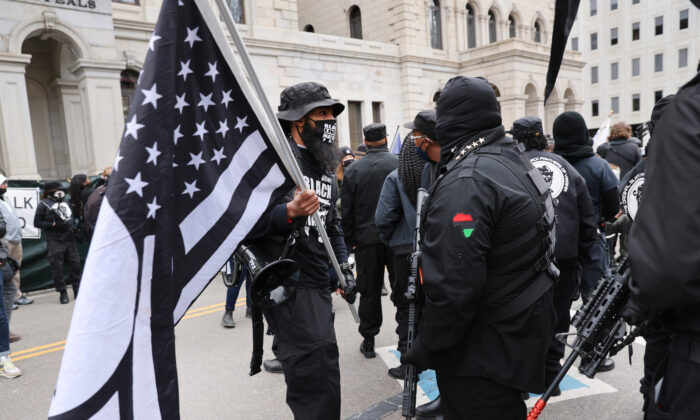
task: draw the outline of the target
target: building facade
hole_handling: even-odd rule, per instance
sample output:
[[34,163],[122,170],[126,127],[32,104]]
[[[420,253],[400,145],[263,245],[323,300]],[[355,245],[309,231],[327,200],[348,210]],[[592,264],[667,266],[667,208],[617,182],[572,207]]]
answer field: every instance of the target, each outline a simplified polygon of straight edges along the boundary
[[[346,105],[346,111],[338,119],[340,144],[355,146],[362,141],[361,126],[378,121],[386,123],[391,136],[395,129],[423,109],[434,107],[435,94],[454,75],[487,77],[498,96],[506,129],[518,117],[531,114],[542,118],[549,133],[554,116],[565,110],[583,111],[582,52],[566,51],[557,84],[545,107],[543,97],[553,19],[553,3],[549,0],[520,1],[504,0],[340,0],[328,3],[317,0],[227,0],[250,52],[265,91],[274,107],[279,103],[279,91],[298,82],[312,80],[325,84],[333,96]],[[93,174],[112,164],[122,134],[124,120],[159,12],[161,0],[0,0],[4,18],[0,22],[0,165],[12,179],[66,177],[79,172]]]
[[696,74],[700,52],[700,11],[687,0],[582,0],[569,43],[570,48],[581,51],[585,66],[583,70],[583,114],[590,128],[599,127],[612,111],[612,122],[623,121],[634,126],[649,120],[654,103],[663,96],[674,93]]

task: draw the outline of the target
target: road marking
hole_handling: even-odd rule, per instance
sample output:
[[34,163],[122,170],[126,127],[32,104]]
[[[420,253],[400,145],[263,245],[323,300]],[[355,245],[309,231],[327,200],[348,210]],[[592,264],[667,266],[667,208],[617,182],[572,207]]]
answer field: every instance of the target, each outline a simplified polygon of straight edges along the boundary
[[376,404],[354,415],[347,418],[346,420],[373,420],[380,419],[388,415],[401,409],[403,398],[403,392],[398,394]]
[[[64,349],[66,340],[60,341],[27,349],[22,350],[11,353],[9,356],[13,361],[19,361],[52,353]],[[225,305],[225,303],[220,303],[200,308],[189,310],[183,318],[183,320],[209,314],[220,311]],[[237,299],[235,307],[245,306],[245,297]]]

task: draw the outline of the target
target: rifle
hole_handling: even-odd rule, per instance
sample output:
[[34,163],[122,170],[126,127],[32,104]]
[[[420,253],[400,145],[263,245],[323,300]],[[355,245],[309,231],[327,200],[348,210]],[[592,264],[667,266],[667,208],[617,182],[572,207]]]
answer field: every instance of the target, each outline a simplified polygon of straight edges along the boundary
[[[419,284],[421,248],[420,243],[420,231],[421,215],[427,196],[427,190],[420,188],[417,194],[414,251],[411,255],[411,273],[408,279],[407,290],[405,294],[409,302],[408,330],[407,339],[407,351],[411,349],[417,332],[417,327],[420,320]],[[402,409],[402,414],[407,420],[415,416],[418,375],[415,365],[409,364],[405,366],[405,374]]]
[[[57,218],[62,221],[62,222],[68,231],[74,234],[78,233],[79,229],[73,221],[72,216],[69,221],[65,221],[60,213],[54,208],[50,206],[43,201],[40,201],[40,204],[43,204],[47,208],[48,212],[54,216],[54,218]],[[54,222],[55,223],[55,219]]]
[[[630,267],[628,259],[624,258],[614,273],[600,280],[590,299],[578,309],[571,322],[578,332],[558,334],[556,338],[563,342],[573,350],[551,384],[527,416],[527,420],[534,420],[538,418],[552,394],[578,357],[582,356],[581,370],[588,378],[593,378],[599,366],[608,356],[612,356],[634,341],[634,339],[645,331],[645,325],[641,325],[625,335],[626,325],[621,316],[622,311],[629,297],[629,289],[628,282],[630,275]],[[566,341],[568,335],[577,336],[573,344],[569,345]],[[629,347],[631,363],[632,348]]]

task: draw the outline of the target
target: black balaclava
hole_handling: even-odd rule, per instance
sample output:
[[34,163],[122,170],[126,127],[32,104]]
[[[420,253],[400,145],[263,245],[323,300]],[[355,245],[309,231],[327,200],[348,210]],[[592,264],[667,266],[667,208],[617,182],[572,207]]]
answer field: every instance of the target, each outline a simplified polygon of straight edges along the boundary
[[476,135],[484,131],[499,128],[505,133],[501,125],[502,121],[497,99],[492,87],[485,79],[458,76],[449,80],[442,90],[437,102],[437,121],[436,125],[437,141],[441,148],[441,160],[446,161],[453,148],[472,140]]
[[511,134],[514,139],[520,142],[525,146],[527,150],[533,149],[538,150],[545,150],[547,147],[547,140],[543,133],[542,120],[536,117],[524,117],[518,119],[513,122],[513,126],[511,130]]
[[412,139],[409,135],[404,141],[401,148],[399,156],[398,174],[402,187],[412,204],[416,207],[417,192],[420,185],[422,173],[426,163],[416,152],[416,148]]
[[318,163],[324,173],[333,173],[339,164],[339,150],[336,143],[335,126],[336,120],[314,120],[314,125],[312,126],[311,119],[307,117],[302,130],[298,132],[308,150]]
[[579,113],[572,111],[566,111],[558,116],[554,121],[553,126],[553,134],[555,142],[555,146],[553,152],[560,155],[568,160],[576,161],[594,155],[592,147],[589,143],[590,138],[586,124],[583,118]]

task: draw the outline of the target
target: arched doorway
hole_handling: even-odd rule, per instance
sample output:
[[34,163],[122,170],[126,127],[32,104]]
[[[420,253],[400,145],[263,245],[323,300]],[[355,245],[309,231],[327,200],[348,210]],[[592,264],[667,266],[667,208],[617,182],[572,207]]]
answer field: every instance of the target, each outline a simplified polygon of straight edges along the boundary
[[565,111],[577,111],[577,106],[575,95],[572,89],[568,88],[565,92],[564,96],[565,102]]
[[[33,37],[25,40],[22,46],[22,53],[31,55],[31,62],[27,65],[25,77],[38,174],[43,178],[62,178],[71,176],[70,152],[68,145],[68,131],[74,136],[83,136],[82,113],[76,80],[67,67],[76,61],[76,57],[67,45],[52,38]],[[78,118],[81,123],[76,133],[73,126],[67,127],[66,122],[67,117]],[[66,100],[70,103],[77,103],[77,108],[69,105],[70,110],[65,108]],[[81,115],[73,116],[72,112],[77,112]]]
[[540,117],[539,106],[541,101],[538,95],[536,87],[532,83],[528,83],[526,87],[524,92],[527,97],[525,104],[525,112],[526,116]]

